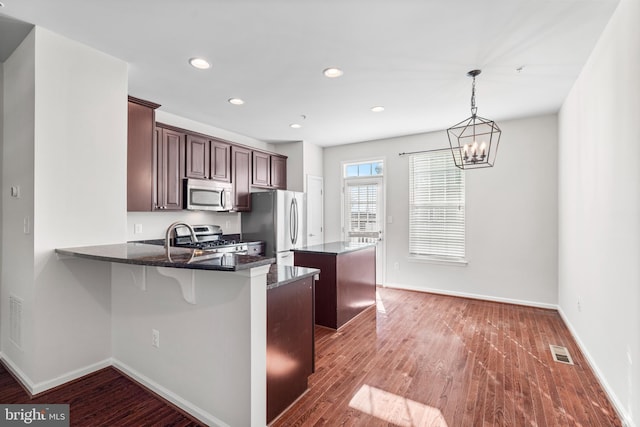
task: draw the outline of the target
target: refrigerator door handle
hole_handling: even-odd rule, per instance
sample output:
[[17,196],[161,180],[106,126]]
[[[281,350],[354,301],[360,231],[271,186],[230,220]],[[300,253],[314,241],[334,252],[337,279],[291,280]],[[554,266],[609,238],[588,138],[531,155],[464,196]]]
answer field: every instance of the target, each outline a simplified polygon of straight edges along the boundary
[[290,231],[291,243],[294,244],[295,242],[295,237],[294,210],[294,205],[295,199],[292,199],[290,206],[289,219],[289,227]]
[[295,224],[294,222],[295,227],[294,228],[295,232],[294,239],[294,244],[297,244],[298,232],[298,225],[299,221],[298,216],[298,206],[297,199],[293,198],[294,212],[294,216]]

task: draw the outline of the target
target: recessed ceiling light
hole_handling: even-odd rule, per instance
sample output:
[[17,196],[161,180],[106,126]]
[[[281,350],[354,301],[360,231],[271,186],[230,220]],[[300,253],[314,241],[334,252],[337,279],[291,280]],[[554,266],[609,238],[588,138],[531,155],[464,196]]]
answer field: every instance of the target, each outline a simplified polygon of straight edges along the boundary
[[371,108],[372,113],[373,112],[381,112],[385,110],[384,106],[375,106]]
[[190,59],[189,58],[189,63],[194,67],[198,69],[207,69],[211,67],[211,66],[208,61],[202,58],[195,57]]
[[292,123],[291,125],[290,123],[290,127],[294,129],[298,129],[302,127],[300,124],[296,123]]
[[331,68],[326,68],[323,72],[324,75],[329,78],[335,78],[339,77],[343,75],[343,71],[341,69],[333,67],[329,67]]
[[228,101],[230,104],[237,105],[242,105],[245,103],[244,100],[243,100],[239,98],[232,98],[228,99]]
[[3,8],[5,6],[1,1],[0,4],[0,8]]

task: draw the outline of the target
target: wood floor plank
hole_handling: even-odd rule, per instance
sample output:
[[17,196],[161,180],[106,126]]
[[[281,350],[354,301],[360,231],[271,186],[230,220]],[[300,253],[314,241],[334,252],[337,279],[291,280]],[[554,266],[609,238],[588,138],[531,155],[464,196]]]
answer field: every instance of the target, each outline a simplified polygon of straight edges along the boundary
[[0,402],[4,404],[70,404],[70,425],[80,427],[91,426],[150,426],[155,425],[170,426],[202,426],[199,422],[150,392],[111,367],[103,369],[44,393],[32,397],[19,385],[2,364],[0,364]]
[[[446,427],[473,426],[622,426],[613,408],[557,312],[543,309],[392,289],[380,288],[377,311],[372,310],[337,332],[316,329],[316,372],[309,378],[310,390],[271,426],[423,426]],[[551,361],[548,345],[558,344],[567,346],[578,363],[572,367]]]

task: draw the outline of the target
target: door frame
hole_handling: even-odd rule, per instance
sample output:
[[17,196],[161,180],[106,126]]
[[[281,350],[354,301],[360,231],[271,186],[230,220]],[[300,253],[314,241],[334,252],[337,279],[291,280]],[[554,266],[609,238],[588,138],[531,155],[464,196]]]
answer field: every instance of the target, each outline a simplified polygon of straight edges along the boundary
[[[311,209],[309,209],[309,184],[311,181],[315,181],[319,183],[321,188],[320,207],[319,211],[320,219],[320,237],[321,243],[324,243],[324,180],[322,176],[308,175],[306,177],[307,183],[306,189],[307,199],[307,234],[311,233],[310,227],[311,221],[309,220],[311,216]],[[307,235],[307,245],[311,245],[308,242],[310,237]]]
[[[381,264],[381,275],[380,279],[381,283],[375,284],[385,286],[386,284],[386,196],[387,193],[386,188],[387,182],[386,177],[387,173],[386,169],[388,164],[386,156],[373,156],[369,157],[341,161],[340,178],[341,189],[340,196],[340,204],[341,234],[343,241],[347,241],[345,222],[345,214],[346,204],[345,197],[346,181],[355,181],[359,180],[363,181],[374,179],[380,179],[382,183],[381,189],[382,193],[381,219],[382,239],[378,244],[379,251],[377,251],[377,257],[376,262]],[[380,161],[383,165],[383,171],[382,175],[378,175],[358,177],[345,178],[345,166],[350,164],[359,163],[370,163],[368,162]]]

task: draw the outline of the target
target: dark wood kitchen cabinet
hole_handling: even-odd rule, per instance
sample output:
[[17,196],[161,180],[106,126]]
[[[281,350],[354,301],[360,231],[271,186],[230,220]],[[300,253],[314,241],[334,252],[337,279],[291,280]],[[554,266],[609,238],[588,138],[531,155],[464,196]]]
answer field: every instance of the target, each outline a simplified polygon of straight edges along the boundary
[[221,141],[211,140],[210,144],[210,179],[227,182],[231,182],[231,145]]
[[181,210],[183,202],[182,198],[185,157],[185,144],[186,134],[169,129],[157,127],[156,132],[155,155],[156,181],[155,190],[154,210]]
[[209,179],[210,157],[210,142],[208,138],[191,134],[186,134],[186,177],[198,179]]
[[251,199],[250,195],[251,175],[251,150],[239,146],[231,145],[231,171],[234,196],[234,210],[240,212],[251,210]]
[[252,186],[263,188],[278,189],[286,189],[286,157],[271,154],[258,151],[253,151],[252,158]]
[[271,187],[278,189],[287,189],[287,158],[285,157],[271,155],[271,167],[270,174],[271,182]]
[[127,156],[127,211],[151,211],[154,206],[154,185],[155,179],[154,156],[154,144],[155,110],[161,105],[132,97],[128,97],[128,133]]
[[231,145],[227,143],[210,138],[204,135],[186,133],[186,163],[185,168],[186,177],[198,179],[209,179],[227,182],[231,181],[230,149]]
[[271,167],[270,164],[270,156],[269,154],[257,151],[253,151],[252,156],[252,186],[269,187],[271,184],[270,175],[270,171]]
[[281,286],[276,287],[267,291],[267,422],[270,422],[281,413],[306,391],[308,386],[308,376],[314,372],[314,356],[313,277],[306,277]]

